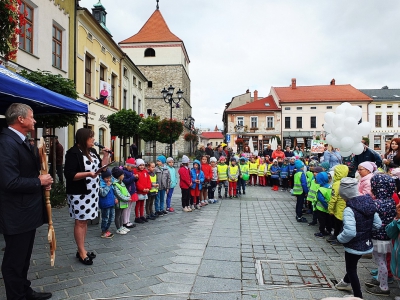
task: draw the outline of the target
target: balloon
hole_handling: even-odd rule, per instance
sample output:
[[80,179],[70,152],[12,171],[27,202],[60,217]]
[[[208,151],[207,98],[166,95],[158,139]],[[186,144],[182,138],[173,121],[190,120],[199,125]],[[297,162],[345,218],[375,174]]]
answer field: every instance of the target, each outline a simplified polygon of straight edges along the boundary
[[329,132],[327,133],[331,133],[332,132],[332,128],[330,124],[331,123],[324,123],[323,125],[324,131]]
[[358,106],[352,106],[347,108],[346,107],[345,115],[348,117],[352,117],[356,119],[356,120],[360,120],[362,116],[362,109]]
[[338,140],[340,140],[346,136],[347,136],[347,130],[343,127],[339,127],[334,130],[334,133]]
[[344,151],[350,151],[354,144],[354,140],[350,137],[346,136],[340,140],[341,145],[340,149]]
[[336,110],[336,115],[345,115],[345,112],[347,108],[344,106],[341,105],[337,107]]
[[353,117],[346,117],[346,119],[344,121],[344,125],[347,130],[353,130],[357,127],[358,123],[358,121]]
[[336,127],[338,127],[343,126],[345,118],[346,118],[345,115],[341,114],[336,114],[333,119],[333,122]]
[[335,148],[339,148],[340,146],[340,140],[338,138],[334,137],[333,137],[331,141],[331,145]]
[[340,105],[344,107],[347,109],[347,108],[352,106],[349,102],[345,102]]
[[358,143],[356,143],[352,148],[352,152],[356,155],[357,155],[361,154],[364,150],[364,144],[360,142]]
[[332,123],[333,121],[333,119],[335,115],[335,113],[331,112],[326,112],[324,116],[324,121],[325,119],[326,123]]
[[356,131],[359,135],[364,136],[369,134],[371,130],[372,127],[370,122],[363,122],[357,125]]
[[358,128],[356,126],[353,131],[352,129],[351,131],[347,133],[347,136],[352,138],[356,144],[362,140],[362,136],[358,134],[356,130],[354,130]]
[[242,175],[242,179],[245,181],[249,180],[249,174],[243,173]]
[[347,157],[351,155],[353,152],[351,151],[340,151],[340,155],[343,157]]
[[328,134],[325,138],[326,142],[329,144],[331,144],[332,138],[333,140],[334,135],[330,134]]

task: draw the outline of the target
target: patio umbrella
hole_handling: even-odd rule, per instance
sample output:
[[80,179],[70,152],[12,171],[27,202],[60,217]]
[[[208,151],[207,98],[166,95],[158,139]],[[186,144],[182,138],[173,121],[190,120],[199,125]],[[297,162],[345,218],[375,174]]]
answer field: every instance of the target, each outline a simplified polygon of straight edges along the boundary
[[276,150],[277,146],[277,139],[274,137],[273,137],[270,143],[271,144],[271,148],[272,150]]
[[251,136],[249,140],[249,146],[251,154],[252,153],[254,153],[254,149],[253,140]]
[[0,66],[0,115],[4,115],[7,108],[13,103],[19,102],[31,106],[34,111],[35,115],[40,114],[44,114],[77,113],[88,114],[88,105],[76,100],[49,90],[7,69],[3,66]]

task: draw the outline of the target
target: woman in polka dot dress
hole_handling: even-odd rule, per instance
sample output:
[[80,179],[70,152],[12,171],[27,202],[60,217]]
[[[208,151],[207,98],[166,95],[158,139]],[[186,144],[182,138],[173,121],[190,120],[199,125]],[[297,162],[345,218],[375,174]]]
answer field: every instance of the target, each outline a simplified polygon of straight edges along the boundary
[[76,256],[80,262],[86,265],[91,265],[96,255],[92,252],[90,253],[85,250],[85,240],[87,229],[87,221],[96,218],[98,214],[99,181],[100,167],[108,163],[109,157],[108,149],[104,148],[102,161],[96,150],[92,148],[95,140],[93,131],[86,128],[81,128],[76,133],[75,140],[76,144],[66,152],[64,173],[66,180],[66,190],[70,216],[75,219],[74,235],[78,250]]

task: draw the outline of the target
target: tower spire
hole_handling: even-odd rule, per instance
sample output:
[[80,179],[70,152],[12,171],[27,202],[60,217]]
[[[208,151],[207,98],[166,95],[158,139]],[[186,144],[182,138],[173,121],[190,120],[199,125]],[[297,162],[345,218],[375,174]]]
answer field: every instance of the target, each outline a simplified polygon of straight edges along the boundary
[[156,8],[158,11],[159,9],[159,0],[156,0],[157,3]]

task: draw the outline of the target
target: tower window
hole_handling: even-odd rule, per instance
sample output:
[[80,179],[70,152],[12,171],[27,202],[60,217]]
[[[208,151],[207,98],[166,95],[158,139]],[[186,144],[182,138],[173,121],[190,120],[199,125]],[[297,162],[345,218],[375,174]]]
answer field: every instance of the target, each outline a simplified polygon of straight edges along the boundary
[[152,48],[147,48],[144,53],[144,56],[147,57],[155,57],[155,50]]
[[152,88],[152,81],[148,81],[148,88]]

